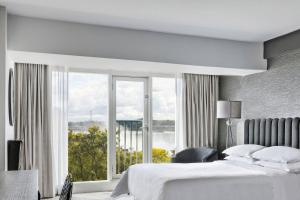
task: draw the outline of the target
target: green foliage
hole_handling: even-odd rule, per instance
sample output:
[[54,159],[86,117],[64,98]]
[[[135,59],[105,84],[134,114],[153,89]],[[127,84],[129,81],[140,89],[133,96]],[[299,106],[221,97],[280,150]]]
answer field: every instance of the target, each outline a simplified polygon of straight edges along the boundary
[[130,152],[121,148],[117,148],[116,151],[116,160],[117,158],[116,166],[116,170],[118,174],[122,173],[125,170],[131,165],[144,162],[143,161],[143,155],[142,151],[133,151],[130,155]]
[[167,150],[159,148],[153,148],[152,151],[152,162],[155,163],[169,163],[171,161],[171,157],[169,152]]
[[[93,126],[88,129],[88,133],[75,133],[69,130],[68,139],[68,144],[69,173],[71,173],[74,181],[83,181],[106,180],[107,178],[107,130],[102,130],[97,126]],[[143,158],[142,151],[132,151],[130,154],[129,150],[125,150],[121,148],[116,148],[117,160],[117,172],[119,173],[127,169],[130,165],[138,163],[142,163]],[[171,159],[168,151],[164,149],[157,148],[153,148],[152,152],[153,162],[156,163],[163,163],[170,162]]]
[[72,175],[74,181],[100,180],[107,180],[107,131],[101,131],[98,126],[93,126],[88,129],[88,134],[82,133],[74,133],[71,131],[69,131],[68,138],[68,149],[69,167],[69,171]]

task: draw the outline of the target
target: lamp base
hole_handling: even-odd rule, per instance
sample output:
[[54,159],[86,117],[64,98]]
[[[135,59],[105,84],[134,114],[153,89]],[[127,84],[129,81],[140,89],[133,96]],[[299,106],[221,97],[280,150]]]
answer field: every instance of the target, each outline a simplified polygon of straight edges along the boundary
[[231,127],[232,123],[230,119],[229,118],[226,122],[227,128],[226,145],[226,148],[228,148],[232,147],[234,142],[233,140],[233,136]]

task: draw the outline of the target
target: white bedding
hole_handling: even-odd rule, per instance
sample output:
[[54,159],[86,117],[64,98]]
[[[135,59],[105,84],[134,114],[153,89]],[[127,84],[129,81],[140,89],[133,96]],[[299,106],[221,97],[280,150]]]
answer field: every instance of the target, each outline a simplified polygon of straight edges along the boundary
[[128,181],[127,181],[129,193],[133,196],[135,200],[225,200],[299,200],[300,182],[300,175],[287,173],[283,171],[229,161],[217,161],[210,163],[178,164],[139,164],[130,167],[128,173]]

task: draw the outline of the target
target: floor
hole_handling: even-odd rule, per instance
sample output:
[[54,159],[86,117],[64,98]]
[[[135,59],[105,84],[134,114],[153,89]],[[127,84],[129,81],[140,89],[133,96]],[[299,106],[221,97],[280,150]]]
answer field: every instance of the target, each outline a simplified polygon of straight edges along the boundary
[[[72,200],[110,200],[110,194],[112,193],[108,192],[98,192],[96,193],[89,193],[73,194],[72,196]],[[60,197],[55,197],[57,198],[49,199],[50,200],[58,200],[59,198]]]

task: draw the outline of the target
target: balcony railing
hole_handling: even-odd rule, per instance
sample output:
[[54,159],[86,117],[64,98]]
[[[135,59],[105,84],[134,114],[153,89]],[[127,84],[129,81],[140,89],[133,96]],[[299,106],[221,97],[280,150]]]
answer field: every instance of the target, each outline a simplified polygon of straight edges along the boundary
[[134,164],[141,163],[142,161],[143,131],[143,121],[141,120],[117,120],[116,137],[116,163],[117,161],[116,169],[116,173],[119,174],[126,170],[129,166]]

